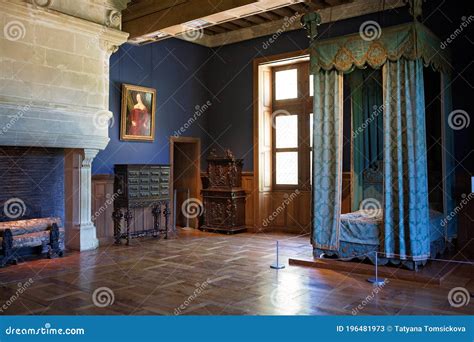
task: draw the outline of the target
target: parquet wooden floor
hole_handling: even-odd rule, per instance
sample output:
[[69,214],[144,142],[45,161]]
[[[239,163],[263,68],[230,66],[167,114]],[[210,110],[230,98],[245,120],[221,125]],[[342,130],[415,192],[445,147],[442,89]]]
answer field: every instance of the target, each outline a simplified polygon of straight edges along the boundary
[[[282,234],[241,234],[230,236],[193,231],[180,231],[179,238],[171,240],[156,240],[152,239],[134,240],[132,246],[102,246],[97,251],[68,253],[65,258],[50,260],[42,259],[0,269],[0,314],[77,315],[115,314],[122,315],[169,315],[180,314],[203,315],[304,315],[337,314],[350,315],[358,305],[362,305],[358,315],[379,314],[409,315],[414,314],[474,314],[474,299],[467,305],[456,308],[448,303],[448,293],[453,287],[460,286],[474,292],[474,271],[469,264],[458,268],[445,285],[437,286],[390,279],[387,285],[374,295],[374,287],[366,281],[367,275],[337,272],[330,270],[291,266],[278,271],[269,268],[275,257],[275,241],[280,240],[281,261],[286,262],[291,257],[307,256],[311,251],[308,235],[300,237]],[[24,285],[31,278],[29,287]],[[19,288],[23,285],[23,291],[19,294]],[[94,298],[94,292],[102,295]]]

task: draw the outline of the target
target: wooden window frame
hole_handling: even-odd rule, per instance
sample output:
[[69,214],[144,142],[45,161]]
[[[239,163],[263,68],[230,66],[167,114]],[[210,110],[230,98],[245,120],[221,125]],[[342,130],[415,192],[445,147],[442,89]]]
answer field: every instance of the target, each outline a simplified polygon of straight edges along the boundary
[[[310,177],[310,152],[312,149],[310,146],[310,134],[309,119],[313,109],[313,97],[310,96],[309,75],[309,61],[303,60],[298,60],[293,63],[280,66],[275,66],[271,68],[272,76],[271,95],[272,103],[271,107],[272,113],[282,110],[298,115],[298,145],[294,148],[276,148],[276,132],[275,125],[272,123],[272,144],[271,148],[272,168],[272,188],[275,190],[310,190],[311,186]],[[276,152],[298,152],[298,184],[276,184]],[[281,71],[297,68],[297,98],[291,99],[276,100],[276,88],[275,73]]]

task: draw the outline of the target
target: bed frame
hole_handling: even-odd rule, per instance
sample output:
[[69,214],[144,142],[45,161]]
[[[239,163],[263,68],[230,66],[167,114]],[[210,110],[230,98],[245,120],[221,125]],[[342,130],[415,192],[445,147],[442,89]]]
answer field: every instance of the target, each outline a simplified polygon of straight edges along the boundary
[[[318,258],[331,257],[349,261],[352,260],[369,260],[375,264],[375,252],[381,252],[380,245],[354,243],[345,241],[340,241],[340,245],[337,251],[331,250],[331,251],[315,248],[313,252],[314,257]],[[363,199],[373,198],[383,204],[383,161],[378,161],[363,171]],[[388,264],[401,265],[411,270],[418,270],[418,267],[426,264],[427,260],[420,261],[406,260],[382,257],[378,255],[378,263],[384,265]],[[430,242],[430,257],[434,258],[445,251],[446,246],[445,237]]]

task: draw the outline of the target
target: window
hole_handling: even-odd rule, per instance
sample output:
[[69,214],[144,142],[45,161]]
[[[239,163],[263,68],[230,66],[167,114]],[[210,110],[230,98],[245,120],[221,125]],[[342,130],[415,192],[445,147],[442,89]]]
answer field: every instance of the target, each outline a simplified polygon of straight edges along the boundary
[[272,103],[271,107],[272,113],[272,177],[273,189],[289,189],[294,188],[309,189],[311,177],[312,125],[312,100],[313,88],[311,82],[312,78],[309,74],[309,63],[305,61],[299,61],[289,65],[272,67]]

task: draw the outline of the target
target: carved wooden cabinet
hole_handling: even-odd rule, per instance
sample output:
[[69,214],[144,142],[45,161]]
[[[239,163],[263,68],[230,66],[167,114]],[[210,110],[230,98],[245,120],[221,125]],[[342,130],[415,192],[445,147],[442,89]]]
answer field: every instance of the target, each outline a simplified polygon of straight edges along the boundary
[[[163,232],[166,239],[168,236],[170,205],[170,165],[152,165],[124,164],[122,165],[115,165],[114,192],[114,214],[113,212],[115,242],[120,245],[121,239],[126,239],[128,245],[131,238],[136,237],[150,235],[157,237]],[[154,220],[154,225],[152,229],[147,228],[131,230],[130,223],[133,218],[131,209],[136,208],[144,208],[151,207]],[[121,223],[123,218],[125,222],[125,231],[122,231]]]
[[246,231],[245,222],[245,192],[242,188],[242,159],[236,159],[230,150],[226,150],[224,156],[218,156],[213,150],[207,160],[208,164],[208,176],[209,188],[202,190],[204,210],[204,225],[200,227],[203,230],[228,233],[229,234]]

